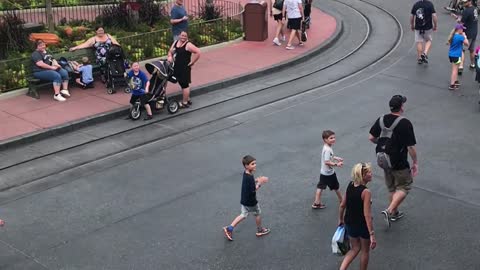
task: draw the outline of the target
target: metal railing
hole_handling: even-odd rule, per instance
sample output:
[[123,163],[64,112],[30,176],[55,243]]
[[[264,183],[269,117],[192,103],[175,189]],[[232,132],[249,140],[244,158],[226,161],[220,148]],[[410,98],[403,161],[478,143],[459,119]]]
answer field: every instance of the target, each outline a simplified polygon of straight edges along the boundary
[[[94,22],[97,17],[101,15],[106,7],[120,6],[128,10],[134,10],[139,7],[133,3],[115,0],[101,1],[79,1],[79,4],[74,5],[75,1],[69,1],[63,0],[55,2],[52,6],[53,23],[56,25],[67,23],[71,21],[85,21]],[[184,6],[188,15],[199,19],[205,12],[205,8],[208,6],[207,1],[215,7],[215,11],[219,12],[224,17],[231,17],[241,12],[241,7],[238,3],[220,0],[184,0]],[[13,12],[27,24],[46,24],[47,20],[47,10],[45,4],[39,5],[33,7],[16,4],[7,9],[0,10],[0,17],[6,12]],[[175,0],[165,0],[159,2],[160,8],[170,14],[170,10],[175,4]]]
[[[240,3],[220,0],[214,0],[213,3],[221,7],[217,10],[222,11],[222,17],[212,20],[201,20],[198,22],[189,24],[189,40],[198,47],[217,44],[241,37],[243,33],[241,22],[241,17],[243,9]],[[155,31],[123,37],[117,39],[126,53],[128,60],[133,61],[138,61],[167,55],[169,48],[173,42],[173,38],[171,28],[166,28]],[[31,61],[30,57],[24,57],[22,58],[12,59],[0,61],[0,93],[28,86],[27,78],[31,75]],[[193,11],[193,3],[190,7]],[[190,0],[183,0],[186,2]],[[58,51],[53,54],[61,52]]]

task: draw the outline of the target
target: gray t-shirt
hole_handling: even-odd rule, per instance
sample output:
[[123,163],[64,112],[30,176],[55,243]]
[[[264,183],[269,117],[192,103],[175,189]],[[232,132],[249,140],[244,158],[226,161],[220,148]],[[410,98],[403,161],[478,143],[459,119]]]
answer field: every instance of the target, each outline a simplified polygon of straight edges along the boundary
[[42,61],[46,64],[48,65],[52,65],[53,59],[54,59],[52,55],[47,52],[41,52],[37,50],[35,50],[32,54],[31,58],[33,63],[32,67],[32,71],[35,72],[43,71],[46,70],[36,65],[37,62]]
[[335,161],[333,160],[334,154],[332,148],[326,144],[325,143],[322,150],[321,163],[321,169],[320,173],[327,176],[329,175],[333,175],[334,173],[334,168],[325,164],[325,161],[329,160],[330,161]]

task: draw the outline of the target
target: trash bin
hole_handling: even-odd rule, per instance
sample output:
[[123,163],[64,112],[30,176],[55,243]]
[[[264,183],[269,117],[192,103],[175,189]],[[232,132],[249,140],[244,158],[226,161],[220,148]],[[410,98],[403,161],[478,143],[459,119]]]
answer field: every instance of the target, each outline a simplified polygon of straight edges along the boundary
[[243,38],[247,41],[265,41],[268,37],[268,24],[267,7],[267,3],[263,1],[262,2],[254,1],[245,5],[243,16],[243,21],[245,37]]

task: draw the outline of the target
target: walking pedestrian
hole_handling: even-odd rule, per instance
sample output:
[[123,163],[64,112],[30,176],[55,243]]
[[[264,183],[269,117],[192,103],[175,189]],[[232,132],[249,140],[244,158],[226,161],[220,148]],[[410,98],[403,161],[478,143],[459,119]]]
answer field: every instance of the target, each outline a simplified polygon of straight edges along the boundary
[[167,60],[172,63],[174,61],[174,75],[182,89],[183,95],[183,99],[180,104],[179,102],[180,108],[186,108],[192,105],[190,98],[191,69],[191,68],[199,60],[200,56],[200,50],[192,43],[188,40],[188,36],[187,32],[183,31],[180,34],[179,39],[173,43],[169,51]]
[[278,46],[281,46],[281,42],[285,42],[286,40],[284,29],[284,24],[282,12],[283,7],[284,3],[284,0],[270,0],[269,2],[271,7],[270,12],[270,16],[273,17],[276,22],[277,23],[275,36],[273,40],[273,43]]
[[469,46],[467,38],[463,31],[465,27],[461,24],[457,24],[455,27],[454,32],[448,42],[449,42],[450,46],[449,51],[449,59],[452,67],[450,81],[449,90],[454,90],[460,88],[460,83],[458,80],[458,75],[460,74],[459,69],[460,64],[461,66],[462,60],[462,55],[463,45]]
[[347,252],[339,270],[346,270],[359,253],[361,253],[360,260],[360,270],[366,270],[368,266],[369,256],[369,250],[376,248],[376,241],[373,226],[371,210],[371,192],[366,186],[372,179],[372,171],[371,164],[367,163],[357,163],[352,170],[352,180],[349,184],[340,206],[339,225],[345,224],[346,233],[349,238],[351,249]]
[[[464,9],[461,15],[460,21],[466,29],[464,30],[469,44],[468,47],[470,59],[470,63],[469,68],[471,69],[475,69],[475,43],[478,31],[478,9],[473,6],[472,0],[464,0]],[[462,59],[462,64],[459,68],[463,69],[463,65],[464,59]]]
[[[407,100],[405,96],[399,95],[395,95],[390,99],[389,104],[391,113],[383,115],[375,121],[374,125],[370,128],[369,140],[377,145],[376,150],[377,154],[384,151],[389,157],[390,168],[384,170],[386,187],[390,193],[389,200],[390,202],[388,208],[382,211],[388,229],[391,225],[390,221],[396,221],[403,217],[404,213],[398,210],[399,206],[404,200],[410,191],[413,179],[418,173],[418,166],[417,155],[415,146],[416,142],[413,126],[411,122],[403,116],[405,104]],[[407,154],[410,155],[413,165],[410,167]],[[391,136],[384,136],[388,134]]]
[[256,236],[260,237],[269,233],[270,229],[263,227],[262,226],[261,212],[260,207],[256,198],[256,191],[264,184],[268,182],[268,178],[264,176],[259,177],[255,179],[253,174],[255,173],[257,164],[255,158],[249,155],[242,158],[242,163],[245,169],[243,174],[241,194],[241,214],[232,221],[231,225],[223,227],[223,230],[228,240],[233,241],[233,231],[236,226],[242,221],[251,213],[255,216],[256,220],[257,229]]
[[321,196],[323,191],[328,187],[335,192],[340,204],[342,200],[341,194],[339,190],[339,183],[335,171],[333,167],[343,167],[343,159],[334,155],[332,147],[336,140],[335,133],[330,130],[326,130],[322,132],[322,136],[324,144],[322,151],[321,160],[321,168],[319,180],[316,191],[315,195],[315,199],[312,205],[312,209],[322,209],[326,207],[326,205],[321,203]]
[[428,0],[420,0],[413,5],[411,12],[410,22],[411,30],[415,32],[415,39],[417,50],[417,60],[418,64],[428,63],[428,55],[432,42],[432,33],[437,30],[437,17],[435,9],[433,3]]
[[188,16],[186,11],[183,5],[184,0],[176,0],[174,5],[171,10],[170,15],[170,23],[172,24],[172,28],[173,40],[176,41],[178,40],[181,32],[183,31],[187,31],[188,29]]
[[301,34],[300,36],[302,22],[304,19],[302,0],[284,0],[283,10],[282,8],[283,19],[288,18],[287,24],[287,28],[290,29],[290,34],[286,49],[291,50],[295,48],[292,44],[293,38],[296,36],[299,42],[299,46],[303,46],[305,44],[301,40]]

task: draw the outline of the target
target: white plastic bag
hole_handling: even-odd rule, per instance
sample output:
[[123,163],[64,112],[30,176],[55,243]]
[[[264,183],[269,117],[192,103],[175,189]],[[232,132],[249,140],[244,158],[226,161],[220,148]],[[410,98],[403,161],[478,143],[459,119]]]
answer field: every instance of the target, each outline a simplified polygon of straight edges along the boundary
[[345,255],[348,251],[350,248],[348,237],[345,232],[345,228],[344,225],[339,225],[341,226],[338,226],[332,238],[332,253],[339,255]]

